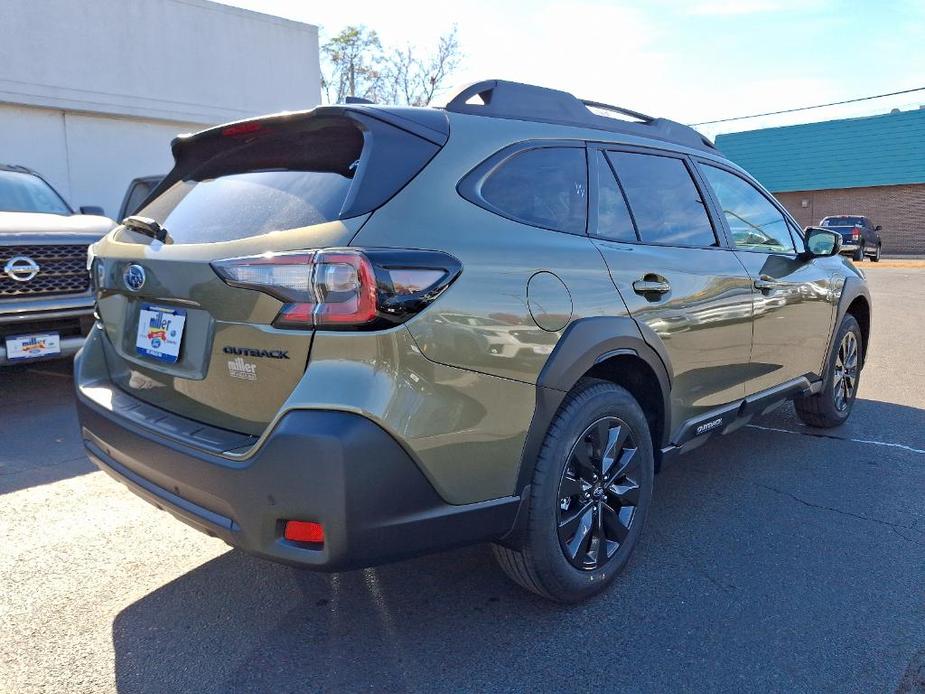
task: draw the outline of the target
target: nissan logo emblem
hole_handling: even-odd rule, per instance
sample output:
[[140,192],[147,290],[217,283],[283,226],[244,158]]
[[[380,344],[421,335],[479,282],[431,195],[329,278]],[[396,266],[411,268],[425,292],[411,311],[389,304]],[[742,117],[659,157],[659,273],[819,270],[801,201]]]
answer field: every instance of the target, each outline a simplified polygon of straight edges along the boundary
[[35,261],[28,257],[24,256],[17,256],[10,259],[4,266],[3,271],[13,280],[19,282],[27,282],[33,279],[40,271],[40,267]]
[[123,279],[126,286],[129,290],[137,292],[142,288],[146,280],[146,274],[143,268],[139,265],[135,264],[130,264],[125,270],[123,274]]

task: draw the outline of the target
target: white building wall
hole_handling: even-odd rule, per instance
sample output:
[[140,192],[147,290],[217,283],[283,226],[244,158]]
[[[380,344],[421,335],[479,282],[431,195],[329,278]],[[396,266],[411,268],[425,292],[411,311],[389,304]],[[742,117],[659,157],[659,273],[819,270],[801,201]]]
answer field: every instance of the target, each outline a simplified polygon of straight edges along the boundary
[[166,173],[172,162],[168,144],[176,134],[263,113],[311,108],[321,101],[317,27],[201,0],[0,0],[0,162],[26,165],[42,173],[75,206],[101,204],[109,215],[115,215],[129,181],[134,177]]
[[135,118],[104,116],[78,112],[0,104],[0,162],[26,165],[42,174],[75,208],[85,205],[100,205],[109,216],[116,216],[127,186],[136,177],[165,174],[173,166],[169,143],[177,134],[201,129],[203,124],[147,120]]
[[0,104],[0,163],[25,165],[38,171],[52,183],[59,192],[69,199],[69,181],[63,113],[58,111]]

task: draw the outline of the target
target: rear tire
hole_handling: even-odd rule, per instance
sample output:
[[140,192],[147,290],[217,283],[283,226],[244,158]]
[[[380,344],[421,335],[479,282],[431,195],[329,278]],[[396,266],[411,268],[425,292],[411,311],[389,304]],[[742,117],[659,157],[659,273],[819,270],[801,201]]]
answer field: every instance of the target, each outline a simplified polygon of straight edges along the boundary
[[865,247],[863,241],[857,250],[855,250],[852,257],[853,261],[858,262],[862,262],[865,256]]
[[824,389],[817,394],[794,401],[797,414],[806,425],[819,428],[831,428],[843,424],[849,417],[856,398],[863,356],[862,352],[863,346],[862,336],[858,322],[852,315],[846,314],[835,337],[827,363]]
[[530,488],[530,504],[524,537],[519,551],[498,544],[492,547],[501,569],[518,585],[541,596],[562,603],[576,603],[603,591],[625,566],[637,543],[650,506],[654,481],[654,455],[648,424],[641,407],[626,390],[607,381],[584,379],[569,393],[550,425],[536,464]]

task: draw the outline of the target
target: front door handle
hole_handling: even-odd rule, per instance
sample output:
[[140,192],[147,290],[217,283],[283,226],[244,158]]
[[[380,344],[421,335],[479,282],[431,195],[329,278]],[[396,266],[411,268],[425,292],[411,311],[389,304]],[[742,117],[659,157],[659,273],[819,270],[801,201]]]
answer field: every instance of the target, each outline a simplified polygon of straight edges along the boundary
[[766,274],[762,274],[754,283],[755,288],[763,291],[767,291],[784,287],[786,283],[781,282]]
[[670,292],[670,285],[668,281],[664,280],[654,280],[642,279],[634,282],[632,286],[635,292],[640,295],[653,294],[664,294]]

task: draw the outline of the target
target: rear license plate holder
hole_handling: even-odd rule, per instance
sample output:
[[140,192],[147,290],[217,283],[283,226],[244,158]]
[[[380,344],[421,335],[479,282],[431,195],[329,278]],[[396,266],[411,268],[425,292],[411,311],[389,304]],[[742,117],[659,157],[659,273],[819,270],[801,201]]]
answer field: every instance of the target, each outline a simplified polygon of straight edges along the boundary
[[143,304],[139,310],[138,329],[136,335],[136,352],[140,355],[171,364],[176,363],[179,358],[187,312],[183,310],[148,304]]
[[5,338],[7,358],[10,361],[26,361],[60,354],[60,336],[58,332],[44,332],[15,336],[9,336]]

